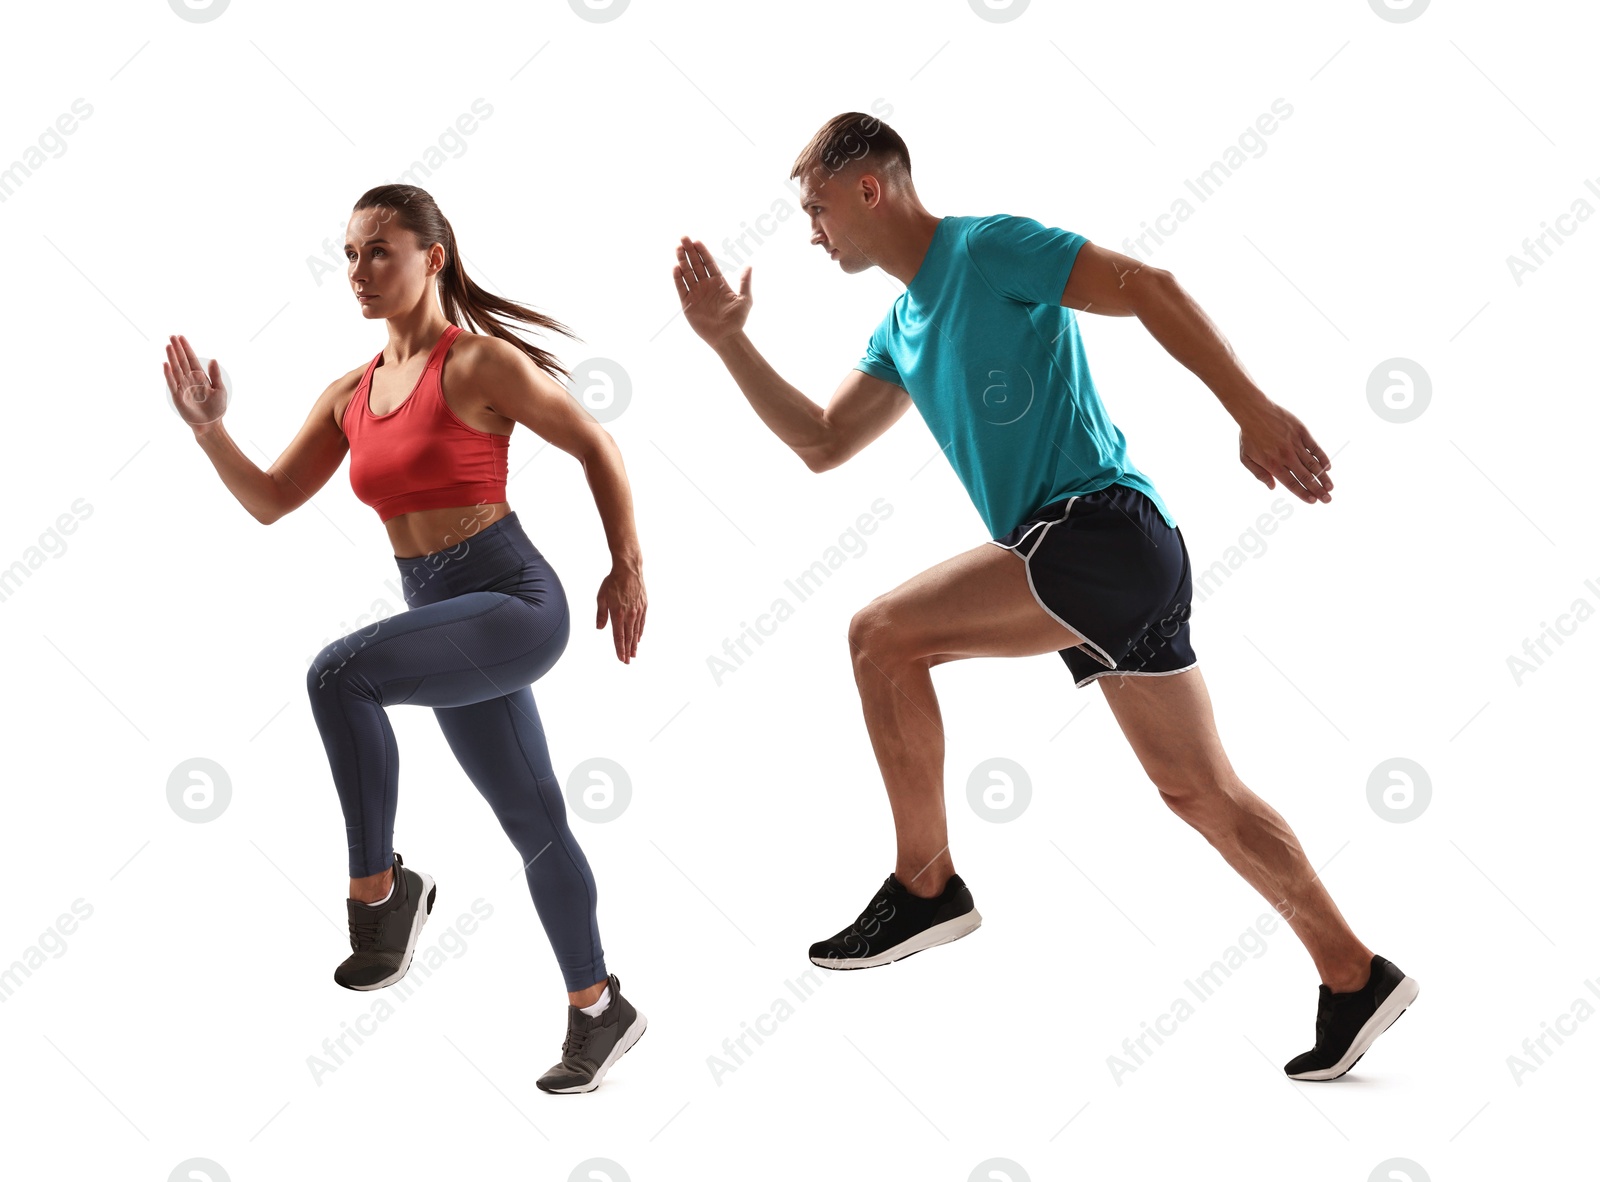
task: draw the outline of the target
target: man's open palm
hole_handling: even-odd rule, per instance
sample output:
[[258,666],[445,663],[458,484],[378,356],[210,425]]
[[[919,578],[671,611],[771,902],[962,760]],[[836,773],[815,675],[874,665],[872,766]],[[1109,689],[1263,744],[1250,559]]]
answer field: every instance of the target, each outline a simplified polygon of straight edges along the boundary
[[752,305],[751,288],[752,267],[747,266],[742,273],[738,293],[734,292],[702,242],[683,236],[677,249],[679,263],[672,268],[686,320],[694,331],[709,344],[714,345],[743,327]]

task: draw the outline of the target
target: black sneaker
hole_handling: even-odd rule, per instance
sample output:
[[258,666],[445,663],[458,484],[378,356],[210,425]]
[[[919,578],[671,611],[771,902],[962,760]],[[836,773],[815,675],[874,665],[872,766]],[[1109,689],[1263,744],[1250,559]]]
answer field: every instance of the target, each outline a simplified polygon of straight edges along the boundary
[[546,1092],[559,1094],[586,1092],[596,1089],[609,1068],[639,1040],[647,1026],[646,1018],[621,994],[619,978],[614,973],[607,976],[612,998],[604,1011],[594,1016],[585,1014],[580,1007],[568,1004],[568,1032],[563,1043],[561,1060],[536,1080],[536,1086]]
[[390,985],[404,976],[409,966],[420,931],[434,903],[436,888],[431,876],[405,867],[399,852],[394,852],[394,886],[388,901],[374,905],[346,899],[352,954],[337,967],[333,977],[340,986],[355,990],[374,990]]
[[1315,1048],[1292,1059],[1283,1069],[1290,1078],[1305,1080],[1333,1080],[1344,1074],[1361,1058],[1379,1034],[1394,1022],[1419,994],[1418,983],[1385,958],[1374,955],[1367,984],[1355,991],[1335,993],[1320,983]]
[[982,922],[968,889],[959,875],[953,873],[939,897],[924,898],[914,895],[891,872],[871,902],[853,924],[832,937],[811,945],[809,956],[812,963],[830,969],[854,969],[879,966],[959,938],[976,929]]

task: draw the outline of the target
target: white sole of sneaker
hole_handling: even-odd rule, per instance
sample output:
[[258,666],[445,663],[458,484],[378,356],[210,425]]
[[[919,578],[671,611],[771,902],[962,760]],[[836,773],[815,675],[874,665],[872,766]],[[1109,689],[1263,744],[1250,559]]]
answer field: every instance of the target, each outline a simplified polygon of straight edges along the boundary
[[1380,1034],[1396,1021],[1402,1012],[1413,1003],[1420,991],[1418,982],[1406,976],[1395,988],[1360,1029],[1347,1050],[1336,1063],[1327,1068],[1289,1075],[1291,1079],[1318,1081],[1335,1079],[1347,1072],[1366,1051]]
[[421,930],[433,906],[436,892],[434,880],[427,873],[418,871],[422,884],[421,888],[423,903],[415,912],[404,956],[398,970],[386,978],[371,984],[350,987],[364,992],[386,987],[401,979],[408,971]]
[[831,969],[855,969],[881,966],[929,948],[954,941],[970,933],[981,925],[981,915],[976,908],[969,912],[928,928],[898,945],[874,956],[862,958],[848,958],[810,957],[812,964]]
[[552,1094],[568,1094],[588,1092],[598,1087],[609,1068],[639,1040],[647,1026],[647,1021],[642,1012],[636,1012],[636,1019],[633,1024],[599,1066],[593,1078],[589,1083],[572,1087],[543,1089]]

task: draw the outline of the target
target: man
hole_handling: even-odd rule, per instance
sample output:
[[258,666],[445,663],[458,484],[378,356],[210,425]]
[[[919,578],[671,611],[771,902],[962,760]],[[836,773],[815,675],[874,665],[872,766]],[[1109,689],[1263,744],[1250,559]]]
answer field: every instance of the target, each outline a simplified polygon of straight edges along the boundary
[[888,793],[898,841],[895,868],[855,923],[810,949],[811,962],[834,969],[873,967],[961,937],[979,926],[980,916],[950,857],[943,805],[943,737],[930,668],[959,658],[1060,653],[1079,688],[1096,680],[1127,739],[1168,806],[1202,834],[1286,918],[1321,975],[1315,1046],[1284,1066],[1292,1079],[1325,1080],[1342,1076],[1418,994],[1417,982],[1360,942],[1343,919],[1283,818],[1238,779],[1222,747],[1189,636],[1191,572],[1183,537],[1150,481],[1127,459],[1124,437],[1107,416],[1089,374],[1073,310],[1137,317],[1160,344],[1206,383],[1240,426],[1240,460],[1269,489],[1278,481],[1307,504],[1332,500],[1328,458],[1301,422],[1255,387],[1216,328],[1169,274],[1024,216],[935,217],[919,201],[904,140],[876,118],[852,111],[826,122],[793,165],[816,243],[850,275],[877,266],[906,285],[825,409],[782,380],[742,331],[753,301],[748,265],[735,293],[702,243],[683,237],[674,276],[687,323],[715,350],[762,421],[817,473],[846,462],[916,405],[983,517],[992,538],[875,599],[851,619],[849,638],[865,720]]

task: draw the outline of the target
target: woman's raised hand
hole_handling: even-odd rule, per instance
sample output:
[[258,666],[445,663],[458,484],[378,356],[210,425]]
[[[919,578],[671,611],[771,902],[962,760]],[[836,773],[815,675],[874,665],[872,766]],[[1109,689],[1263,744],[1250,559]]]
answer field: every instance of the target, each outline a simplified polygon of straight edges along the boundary
[[163,372],[174,403],[181,417],[194,429],[200,430],[220,421],[226,411],[227,395],[218,362],[213,357],[207,370],[201,368],[198,358],[184,336],[171,336],[166,348],[167,360],[163,365]]

